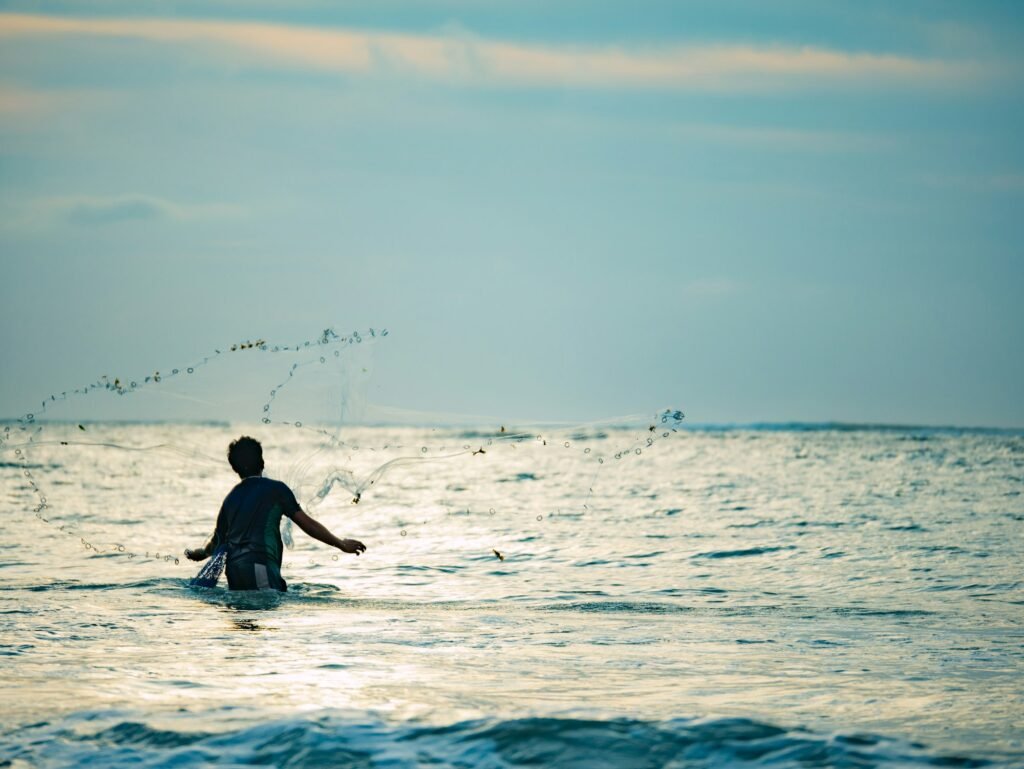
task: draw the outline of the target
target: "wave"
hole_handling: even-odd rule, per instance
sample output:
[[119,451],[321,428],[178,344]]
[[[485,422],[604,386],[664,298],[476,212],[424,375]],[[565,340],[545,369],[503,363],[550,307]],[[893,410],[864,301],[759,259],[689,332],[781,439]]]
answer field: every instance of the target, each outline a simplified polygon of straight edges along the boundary
[[0,765],[31,765],[37,767],[101,766],[110,767],[164,766],[187,767],[260,764],[292,769],[344,766],[349,767],[564,767],[652,769],[656,767],[803,767],[810,766],[905,767],[950,766],[971,767],[1009,765],[1024,758],[1024,754],[975,756],[944,753],[917,744],[866,733],[825,734],[786,728],[746,718],[645,720],[541,717],[471,720],[444,725],[400,724],[332,713],[309,718],[244,718],[252,724],[238,728],[243,715],[233,708],[207,713],[175,713],[149,720],[140,714],[86,712],[70,716],[55,724],[41,723],[0,734]]
[[652,601],[602,600],[604,601],[579,601],[549,604],[539,607],[544,611],[589,613],[600,614],[612,613],[649,614],[671,614],[692,613],[695,608],[685,605]]
[[714,551],[703,552],[693,555],[692,558],[697,559],[716,559],[742,557],[747,557],[795,549],[793,546],[763,546],[743,549]]

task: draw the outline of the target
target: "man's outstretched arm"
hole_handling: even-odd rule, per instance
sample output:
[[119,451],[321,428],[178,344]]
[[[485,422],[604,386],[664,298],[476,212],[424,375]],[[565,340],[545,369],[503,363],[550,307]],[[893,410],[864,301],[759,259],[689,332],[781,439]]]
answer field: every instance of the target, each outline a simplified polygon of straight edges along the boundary
[[322,524],[309,516],[299,508],[294,514],[292,519],[306,534],[319,541],[348,553],[353,553],[358,555],[366,550],[365,545],[358,540],[348,539],[339,539],[334,535]]

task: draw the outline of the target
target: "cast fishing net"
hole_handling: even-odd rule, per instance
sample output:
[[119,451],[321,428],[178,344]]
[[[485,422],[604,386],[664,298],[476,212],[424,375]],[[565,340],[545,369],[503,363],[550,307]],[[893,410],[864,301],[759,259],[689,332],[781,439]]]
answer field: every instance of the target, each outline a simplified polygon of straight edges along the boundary
[[[8,512],[31,513],[33,546],[84,552],[90,559],[181,566],[183,547],[201,545],[212,529],[221,500],[237,481],[224,458],[228,442],[245,433],[263,442],[267,476],[287,482],[305,510],[340,535],[357,535],[370,545],[400,538],[404,542],[427,541],[430,526],[442,518],[463,517],[476,535],[444,543],[447,548],[470,548],[502,561],[508,544],[489,535],[491,529],[532,532],[553,516],[581,521],[631,484],[629,479],[677,435],[684,414],[672,408],[584,423],[536,423],[508,418],[411,410],[374,402],[372,378],[378,347],[386,350],[388,330],[373,328],[345,333],[328,328],[309,340],[283,342],[259,338],[236,341],[193,359],[148,372],[110,372],[43,396],[24,415],[3,425],[0,441],[0,470]],[[297,545],[304,563],[331,565],[339,559],[337,552],[292,534],[287,519],[282,534],[287,546]]]

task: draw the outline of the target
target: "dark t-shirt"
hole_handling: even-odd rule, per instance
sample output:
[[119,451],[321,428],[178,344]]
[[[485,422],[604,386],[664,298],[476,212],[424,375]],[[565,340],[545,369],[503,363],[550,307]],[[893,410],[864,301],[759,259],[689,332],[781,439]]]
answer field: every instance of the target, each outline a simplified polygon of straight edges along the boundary
[[217,547],[225,543],[228,548],[228,561],[245,556],[280,566],[282,558],[282,542],[280,534],[280,522],[282,515],[292,518],[300,507],[292,491],[282,482],[258,476],[253,476],[244,479],[232,489],[223,502],[217,521],[213,544]]

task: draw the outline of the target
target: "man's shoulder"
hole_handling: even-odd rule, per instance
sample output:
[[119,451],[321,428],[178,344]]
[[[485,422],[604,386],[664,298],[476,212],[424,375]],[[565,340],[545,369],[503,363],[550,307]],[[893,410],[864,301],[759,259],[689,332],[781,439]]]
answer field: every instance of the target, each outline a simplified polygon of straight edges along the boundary
[[229,496],[238,494],[255,492],[260,494],[271,493],[278,493],[284,490],[290,491],[289,487],[283,482],[278,480],[261,476],[249,476],[235,485],[229,493]]
[[267,478],[269,479],[264,479],[265,485],[262,492],[266,498],[271,499],[281,505],[281,509],[284,514],[291,517],[295,510],[301,509],[294,493],[287,484],[281,481]]
[[260,479],[265,489],[278,493],[283,493],[292,494],[290,487],[285,483],[279,480],[264,477]]

